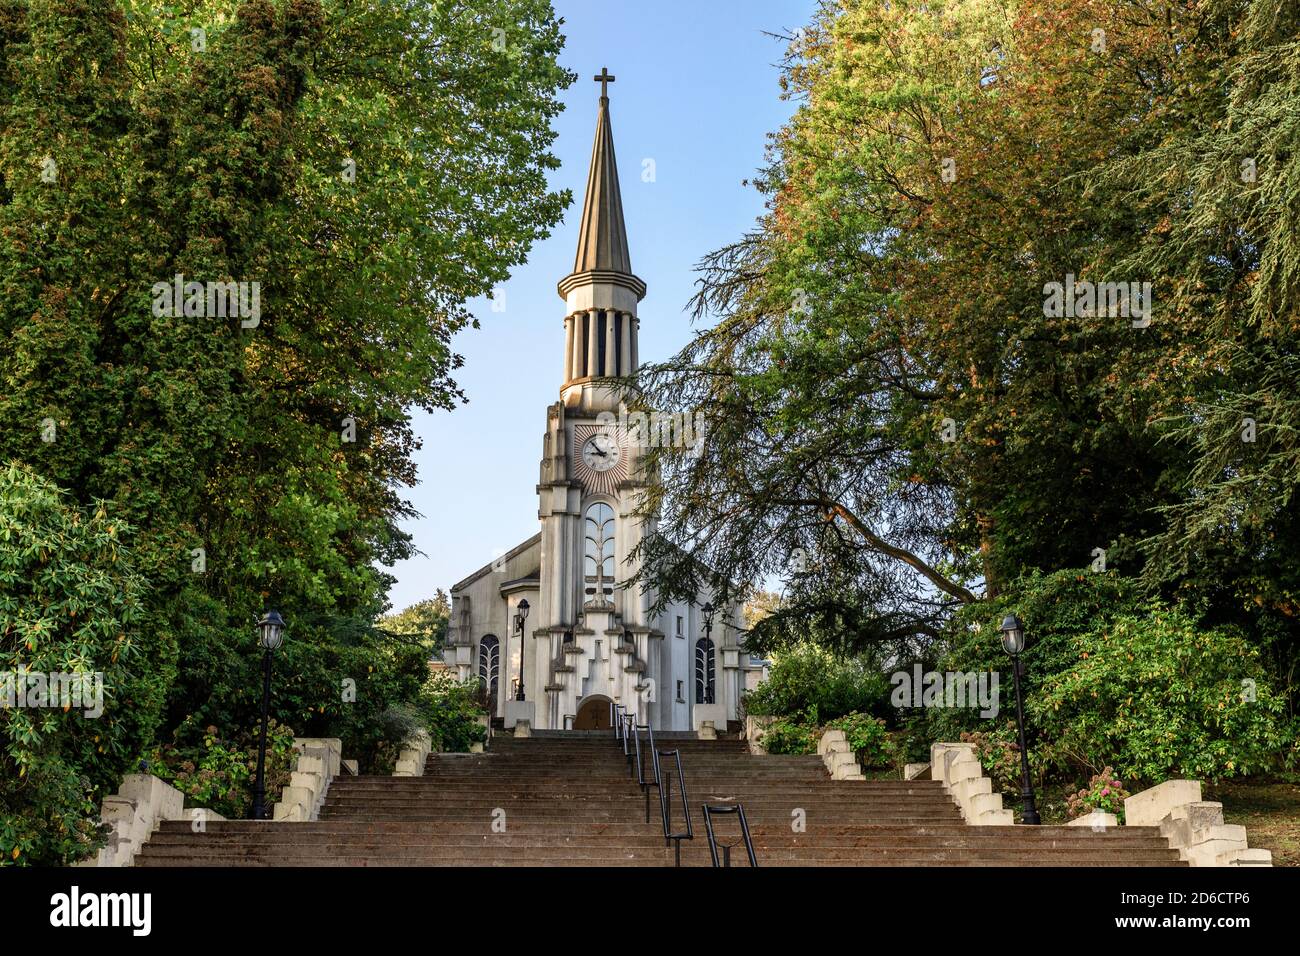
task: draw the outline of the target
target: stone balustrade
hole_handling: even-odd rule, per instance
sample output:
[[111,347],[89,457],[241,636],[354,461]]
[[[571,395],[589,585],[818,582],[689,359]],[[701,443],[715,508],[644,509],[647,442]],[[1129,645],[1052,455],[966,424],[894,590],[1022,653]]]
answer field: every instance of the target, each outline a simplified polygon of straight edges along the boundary
[[946,790],[958,805],[967,824],[1004,826],[1016,824],[1012,810],[1003,808],[1001,794],[993,792],[992,781],[984,775],[983,769],[975,753],[975,745],[971,743],[936,743],[932,744],[930,767],[931,779],[942,781]]
[[1223,824],[1222,803],[1201,800],[1201,782],[1192,780],[1170,780],[1125,799],[1125,824],[1129,826],[1156,826],[1189,865],[1198,867],[1215,866],[1272,866],[1271,851],[1249,848],[1245,826]]
[[283,788],[281,798],[272,809],[272,820],[279,822],[309,822],[317,819],[331,781],[341,771],[341,741],[336,738],[295,738],[294,747],[299,755],[289,784]]
[[107,842],[94,856],[75,864],[80,867],[131,867],[136,855],[162,821],[184,819],[184,794],[154,775],[140,773],[125,776],[116,794],[104,797],[101,807],[101,821],[110,827]]
[[398,756],[393,775],[402,777],[423,776],[426,760],[432,749],[432,740],[428,731],[421,729],[405,742]]
[[757,755],[766,753],[766,749],[762,742],[764,734],[775,718],[770,716],[759,716],[747,715],[745,719],[745,738],[748,743],[750,753]]
[[861,780],[865,779],[855,754],[848,742],[844,730],[826,730],[818,744],[818,752],[833,780]]

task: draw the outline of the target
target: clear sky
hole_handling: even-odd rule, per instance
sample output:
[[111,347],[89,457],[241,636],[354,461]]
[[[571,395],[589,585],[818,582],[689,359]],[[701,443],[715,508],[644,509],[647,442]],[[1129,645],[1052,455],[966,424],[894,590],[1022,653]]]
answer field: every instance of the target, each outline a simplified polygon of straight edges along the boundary
[[[416,457],[421,482],[407,496],[424,517],[405,524],[422,556],[397,564],[391,599],[395,610],[431,596],[538,532],[536,487],[547,406],[558,399],[563,351],[563,304],[554,287],[571,270],[600,89],[591,78],[606,66],[618,79],[610,86],[611,116],[633,269],[649,286],[641,307],[640,360],[651,363],[669,357],[690,339],[693,325],[685,308],[693,292],[694,266],[704,254],[743,235],[762,211],[762,196],[743,183],[762,163],[767,134],[783,124],[794,105],[779,98],[778,69],[786,45],[764,33],[788,34],[809,20],[816,0],[554,0],[567,40],[560,62],[580,75],[566,92],[553,149],[563,165],[552,177],[554,187],[573,189],[574,202],[551,237],[538,245],[505,285],[504,310],[495,312],[487,299],[471,303],[483,328],[466,330],[453,343],[466,362],[456,378],[470,401],[453,412],[418,413],[413,425],[424,446]],[[642,181],[645,159],[654,160],[654,182]]]

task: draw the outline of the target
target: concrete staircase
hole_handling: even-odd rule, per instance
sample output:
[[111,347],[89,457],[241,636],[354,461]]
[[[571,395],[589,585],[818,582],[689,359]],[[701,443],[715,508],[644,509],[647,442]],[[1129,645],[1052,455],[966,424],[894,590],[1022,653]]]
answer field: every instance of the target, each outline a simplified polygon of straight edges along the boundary
[[[182,821],[164,823],[136,859],[139,866],[416,865],[457,866],[664,866],[673,864],[673,851],[664,846],[657,795],[651,792],[651,823],[645,824],[645,801],[611,732],[536,732],[530,738],[496,737],[486,754],[429,756],[424,777],[342,777],[333,782],[317,823],[274,824],[239,821],[209,823],[201,834]],[[978,827],[965,825],[956,806],[936,781],[831,781],[818,757],[753,756],[739,739],[702,740],[681,733],[656,735],[659,749],[681,749],[696,839],[682,843],[682,865],[711,864],[700,804],[739,801],[744,803],[760,866],[1177,866],[1179,857],[1155,828],[1114,828],[1098,833],[1086,827]],[[740,829],[734,816],[714,823],[721,842],[738,842]],[[674,782],[674,829],[683,829],[680,795]],[[742,846],[732,850],[732,865],[748,865]],[[791,825],[802,819],[803,833]]]

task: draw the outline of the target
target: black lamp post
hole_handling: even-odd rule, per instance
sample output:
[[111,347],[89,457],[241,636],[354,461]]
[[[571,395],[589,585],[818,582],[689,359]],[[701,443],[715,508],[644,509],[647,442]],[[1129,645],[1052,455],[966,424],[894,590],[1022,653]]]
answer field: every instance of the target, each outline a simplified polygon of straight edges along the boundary
[[704,616],[704,625],[707,639],[711,640],[712,618],[715,608],[711,602],[707,602],[701,609]]
[[282,645],[285,623],[278,611],[270,610],[258,621],[259,642],[264,651],[263,662],[263,690],[260,740],[252,812],[252,818],[256,820],[266,819],[265,793],[265,760],[267,741],[272,663],[273,652]]
[[1031,783],[1027,744],[1023,713],[1021,684],[1020,680],[1022,667],[1020,657],[1025,648],[1025,636],[1022,622],[1013,614],[1007,614],[1001,625],[1003,648],[1013,661],[1013,677],[1015,690],[1018,737],[1022,767],[1022,825],[1041,825],[1041,820],[1035,805],[1035,797]]
[[518,686],[516,696],[516,701],[525,701],[524,677],[525,673],[526,646],[524,636],[524,629],[530,606],[526,599],[522,599],[517,606],[517,611],[515,619],[515,627],[519,634],[520,646],[520,664]]

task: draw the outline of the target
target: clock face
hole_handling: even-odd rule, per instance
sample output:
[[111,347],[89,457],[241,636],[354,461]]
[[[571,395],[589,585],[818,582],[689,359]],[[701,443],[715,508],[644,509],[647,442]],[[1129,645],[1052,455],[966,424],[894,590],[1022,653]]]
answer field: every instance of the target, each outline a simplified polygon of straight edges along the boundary
[[596,472],[606,472],[613,468],[619,463],[621,456],[621,450],[618,443],[613,436],[602,434],[597,434],[588,439],[582,448],[582,458],[585,464]]

